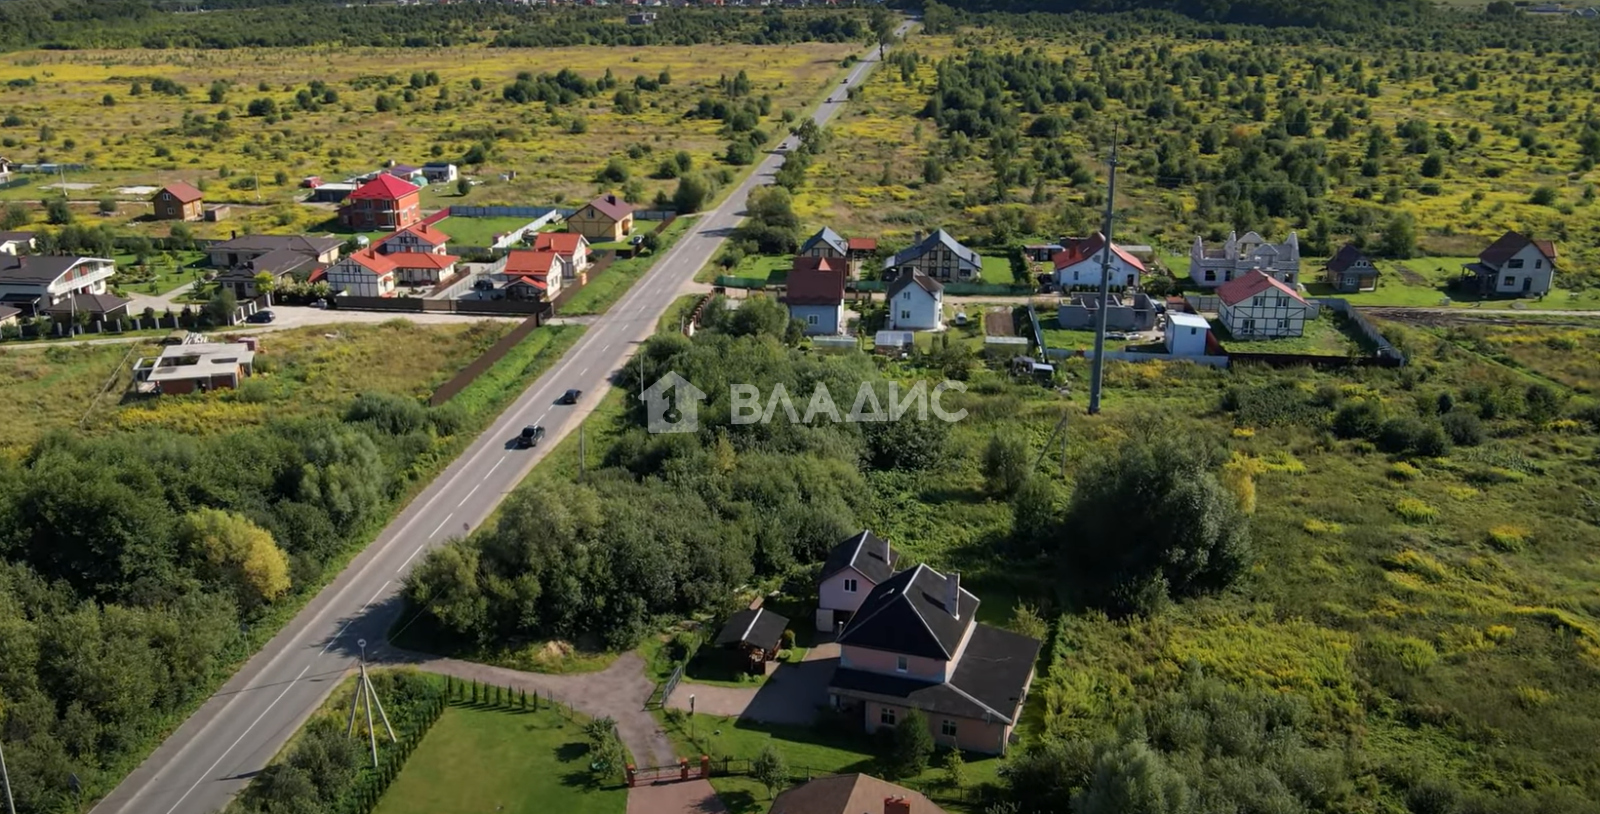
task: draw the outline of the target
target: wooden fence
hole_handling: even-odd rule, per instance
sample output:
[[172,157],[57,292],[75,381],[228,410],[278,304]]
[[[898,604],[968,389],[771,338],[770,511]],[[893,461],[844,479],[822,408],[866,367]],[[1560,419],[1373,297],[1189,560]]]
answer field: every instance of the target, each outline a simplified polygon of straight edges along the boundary
[[524,321],[493,345],[461,371],[443,384],[432,395],[429,402],[430,406],[438,406],[444,403],[464,389],[524,340],[541,322],[540,317],[536,315]]

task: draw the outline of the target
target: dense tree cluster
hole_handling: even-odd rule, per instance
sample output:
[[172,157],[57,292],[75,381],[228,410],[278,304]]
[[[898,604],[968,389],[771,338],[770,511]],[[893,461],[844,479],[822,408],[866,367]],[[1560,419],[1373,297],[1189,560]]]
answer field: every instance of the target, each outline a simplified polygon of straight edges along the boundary
[[0,464],[0,731],[19,812],[59,811],[71,799],[70,776],[80,777],[86,796],[105,792],[131,751],[145,747],[169,716],[213,684],[217,671],[244,654],[240,626],[253,621],[294,587],[316,585],[326,565],[377,521],[403,485],[401,474],[432,446],[435,435],[460,426],[451,409],[429,410],[406,398],[373,396],[362,399],[345,419],[305,418],[206,436],[153,429],[91,438],[62,434],[45,437],[18,461]]
[[19,0],[0,5],[0,48],[188,48],[291,47],[326,43],[353,46],[400,47],[449,47],[481,42],[500,47],[692,45],[733,42],[775,44],[811,41],[845,42],[863,39],[869,30],[865,14],[851,11],[808,10],[799,12],[674,9],[662,14],[653,26],[620,25],[620,10],[580,9],[548,10],[510,4],[476,3],[411,7],[333,4],[306,0],[223,0],[203,4],[212,10],[204,14],[168,14],[174,6],[191,11],[194,4],[151,0]]
[[[896,422],[836,423],[826,414],[809,412],[819,387],[824,387],[841,414],[851,411],[864,385],[887,411],[891,390],[867,357],[819,360],[784,345],[796,336],[785,308],[774,300],[757,297],[732,312],[713,302],[707,323],[692,340],[674,334],[650,339],[625,373],[631,426],[608,450],[604,468],[573,484],[537,478],[509,498],[496,526],[433,552],[407,580],[406,598],[447,634],[474,642],[503,642],[550,637],[594,636],[614,647],[629,646],[659,617],[723,606],[738,585],[820,560],[830,546],[854,532],[866,494],[861,467],[911,468],[935,465],[942,454],[948,425],[911,414]],[[671,370],[683,376],[710,396],[698,409],[698,429],[691,434],[647,434],[639,383],[652,383]],[[771,409],[771,422],[736,420],[732,384],[755,385],[759,410]],[[775,399],[780,387],[794,405],[792,415]]]

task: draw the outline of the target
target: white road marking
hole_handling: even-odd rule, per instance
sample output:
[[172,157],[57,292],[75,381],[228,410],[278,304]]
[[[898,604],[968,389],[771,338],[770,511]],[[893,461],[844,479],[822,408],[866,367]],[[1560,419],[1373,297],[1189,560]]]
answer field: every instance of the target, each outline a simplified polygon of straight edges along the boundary
[[217,759],[205,772],[168,810],[165,814],[171,814],[178,809],[191,793],[203,782],[207,779],[216,768],[261,721],[309,670],[311,665],[307,664],[296,678],[287,684],[277,697]]
[[585,366],[579,373],[580,376],[586,375],[590,368],[590,366]]
[[397,573],[402,573],[413,559],[426,547],[426,543],[423,543],[416,548],[413,552],[402,564],[397,571]]
[[467,494],[459,504],[458,502],[458,507],[463,506],[468,499],[470,499],[480,485],[474,485],[473,487]]
[[503,455],[491,468],[484,476],[485,481],[498,467],[504,461],[507,456]]
[[448,513],[445,517],[429,536],[429,540],[438,533],[449,520],[452,515]]
[[372,597],[362,606],[362,610],[364,610],[368,607],[385,591],[392,581],[385,581],[385,582]]

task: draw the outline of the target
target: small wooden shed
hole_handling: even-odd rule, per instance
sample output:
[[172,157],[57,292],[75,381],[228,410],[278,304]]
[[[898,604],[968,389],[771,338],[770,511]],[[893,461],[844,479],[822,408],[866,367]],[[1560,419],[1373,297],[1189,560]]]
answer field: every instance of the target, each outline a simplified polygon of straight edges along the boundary
[[788,628],[790,619],[761,608],[754,608],[733,614],[717,636],[715,643],[717,647],[738,650],[746,656],[746,669],[753,674],[759,674],[765,671],[765,662],[775,659],[780,648],[784,630]]

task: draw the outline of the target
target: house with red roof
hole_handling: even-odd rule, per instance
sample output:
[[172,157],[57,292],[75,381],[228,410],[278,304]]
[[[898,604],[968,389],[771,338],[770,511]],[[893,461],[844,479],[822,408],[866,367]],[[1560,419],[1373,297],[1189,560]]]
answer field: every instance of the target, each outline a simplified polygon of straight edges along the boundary
[[1523,296],[1548,294],[1552,288],[1557,256],[1556,247],[1550,240],[1535,240],[1516,231],[1508,231],[1481,253],[1477,262],[1462,266],[1468,290],[1481,296],[1496,295],[1519,295]]
[[578,233],[594,242],[610,242],[621,241],[631,233],[634,220],[632,207],[615,194],[609,193],[598,197],[576,211],[566,219],[570,231]]
[[497,288],[503,291],[508,299],[522,299],[553,300],[560,292],[569,276],[567,260],[555,250],[513,250],[490,267],[489,277]]
[[179,181],[166,185],[152,197],[155,219],[163,220],[199,221],[203,216],[203,193],[195,187],[185,182]]
[[397,286],[394,261],[387,255],[380,253],[372,246],[347,255],[325,271],[322,278],[333,293],[359,297],[393,297]]
[[447,254],[447,244],[450,237],[431,225],[419,222],[381,239],[375,244],[380,253],[388,254],[399,253],[418,253]]
[[[1068,291],[1078,288],[1091,287],[1097,290],[1101,285],[1103,257],[1106,241],[1104,234],[1098,232],[1087,238],[1066,238],[1061,243],[1062,249],[1053,255],[1054,281],[1058,290]],[[1138,285],[1147,270],[1142,261],[1112,241],[1109,268],[1110,286],[1114,289],[1130,288]]]
[[1307,322],[1315,317],[1314,307],[1293,288],[1261,270],[1251,270],[1217,288],[1219,318],[1234,338],[1244,340],[1296,337],[1302,336]]
[[805,325],[804,334],[809,335],[839,335],[845,327],[844,308],[845,282],[847,271],[846,261],[840,258],[797,256],[786,281],[786,292],[782,299],[787,306],[791,318],[801,320]]
[[339,211],[340,222],[347,228],[358,231],[396,231],[404,229],[421,220],[419,187],[388,173],[381,173],[371,180],[361,185],[347,196]]
[[533,244],[533,251],[549,251],[561,256],[565,264],[564,277],[569,280],[588,267],[590,260],[590,241],[583,235],[576,232],[543,232],[536,235]]

